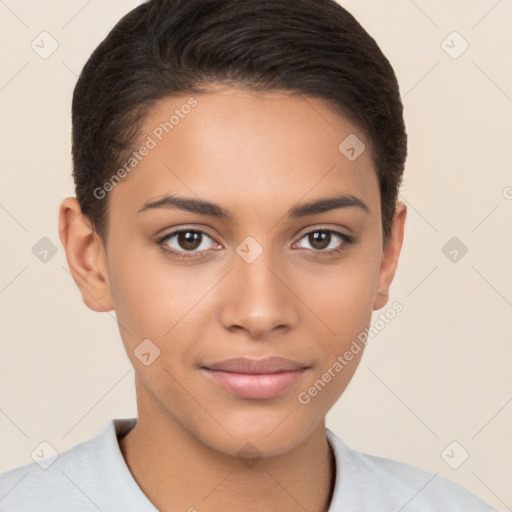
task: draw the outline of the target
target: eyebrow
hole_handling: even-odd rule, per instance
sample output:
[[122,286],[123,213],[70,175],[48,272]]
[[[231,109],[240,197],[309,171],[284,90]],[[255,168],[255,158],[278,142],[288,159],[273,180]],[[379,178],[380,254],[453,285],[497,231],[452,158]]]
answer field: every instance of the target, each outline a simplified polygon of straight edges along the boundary
[[[162,208],[177,209],[193,213],[210,216],[216,218],[226,220],[234,220],[233,214],[219,205],[208,201],[192,198],[174,196],[166,196],[160,199],[146,202],[137,212],[140,213],[154,209]],[[369,208],[362,200],[351,194],[342,194],[336,196],[323,198],[296,206],[289,210],[287,214],[289,219],[295,219],[326,212],[331,210],[345,208],[356,207],[369,214]]]

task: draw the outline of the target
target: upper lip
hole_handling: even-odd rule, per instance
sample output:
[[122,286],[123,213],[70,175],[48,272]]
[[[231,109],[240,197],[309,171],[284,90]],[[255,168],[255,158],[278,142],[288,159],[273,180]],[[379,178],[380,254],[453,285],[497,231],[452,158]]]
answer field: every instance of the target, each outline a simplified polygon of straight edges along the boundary
[[307,369],[309,366],[298,363],[291,360],[279,357],[270,357],[264,359],[258,360],[247,358],[235,358],[214,363],[201,366],[204,368],[215,371],[220,371],[236,373],[253,374],[268,374],[289,371],[295,371]]

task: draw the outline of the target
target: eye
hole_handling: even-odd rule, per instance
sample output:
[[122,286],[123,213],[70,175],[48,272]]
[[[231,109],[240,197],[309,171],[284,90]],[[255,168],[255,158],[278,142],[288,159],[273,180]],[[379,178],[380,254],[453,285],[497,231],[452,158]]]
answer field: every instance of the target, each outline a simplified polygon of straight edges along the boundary
[[[219,244],[207,233],[201,230],[189,228],[184,228],[165,235],[157,241],[163,248],[167,252],[178,258],[197,258],[201,257],[201,253],[207,252],[212,249],[215,250]],[[316,253],[324,253],[328,255],[336,254],[342,252],[346,245],[353,242],[352,238],[335,230],[318,228],[305,233],[298,242],[305,239],[311,248],[309,249]]]
[[197,253],[208,251],[211,247],[211,242],[218,244],[206,232],[189,228],[185,228],[166,235],[158,240],[165,251],[171,253],[179,258],[192,258],[197,257]]
[[352,243],[352,238],[347,235],[331,229],[323,229],[317,228],[317,229],[310,231],[302,236],[300,240],[306,240],[314,252],[320,252],[329,254],[333,254],[341,252],[346,244]]

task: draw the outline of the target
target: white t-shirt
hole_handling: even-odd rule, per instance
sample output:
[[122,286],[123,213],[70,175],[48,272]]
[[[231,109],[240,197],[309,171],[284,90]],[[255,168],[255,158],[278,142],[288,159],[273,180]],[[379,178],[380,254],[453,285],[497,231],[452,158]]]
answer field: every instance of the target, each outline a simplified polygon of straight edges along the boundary
[[[120,450],[118,440],[135,426],[136,418],[111,420],[98,435],[67,450],[53,459],[47,458],[0,473],[0,512],[158,512],[141,490],[131,474]],[[334,492],[328,512],[423,512],[427,511],[438,512],[498,512],[455,483],[400,462],[356,452],[343,443],[332,431],[327,430],[327,438],[333,450],[336,462],[336,475]]]

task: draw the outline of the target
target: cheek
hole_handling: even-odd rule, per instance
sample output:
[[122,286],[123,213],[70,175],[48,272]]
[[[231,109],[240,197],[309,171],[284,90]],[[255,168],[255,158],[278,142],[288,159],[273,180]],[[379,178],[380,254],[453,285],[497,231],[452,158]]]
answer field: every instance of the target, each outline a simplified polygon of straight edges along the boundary
[[327,347],[334,347],[338,350],[342,349],[344,344],[348,343],[370,324],[378,279],[379,261],[370,251],[364,252],[360,251],[358,255],[330,267],[326,267],[313,274],[308,272],[308,277],[301,287],[300,296],[305,298],[304,302],[315,312],[319,320],[319,326],[326,335],[319,338],[327,341]]
[[140,341],[145,338],[158,339],[172,326],[173,314],[180,302],[180,287],[176,280],[180,278],[176,272],[171,273],[170,268],[159,262],[150,261],[142,256],[144,252],[141,248],[127,246],[125,252],[117,251],[115,247],[112,248],[110,258],[115,264],[110,265],[108,271],[110,289],[123,340],[131,345]]
[[189,340],[201,329],[208,316],[204,310],[212,296],[207,294],[218,279],[216,272],[206,275],[204,270],[200,271],[192,266],[179,266],[167,260],[164,254],[153,257],[140,257],[147,249],[130,250],[131,257],[127,259],[120,256],[116,259],[116,254],[112,250],[112,261],[118,262],[109,272],[109,281],[121,335],[128,354],[131,358],[134,349],[145,339],[149,339],[157,345],[166,360],[189,359],[189,355],[194,346]]
[[376,280],[374,270],[362,264],[360,268],[345,268],[332,275],[324,289],[316,288],[314,294],[310,295],[312,302],[311,307],[322,321],[322,327],[315,332],[315,354],[318,363],[314,372],[302,388],[297,398],[298,403],[316,417],[326,414],[344,391],[356,371],[364,351],[364,345],[359,341],[361,333],[365,332],[371,321],[373,300]]

